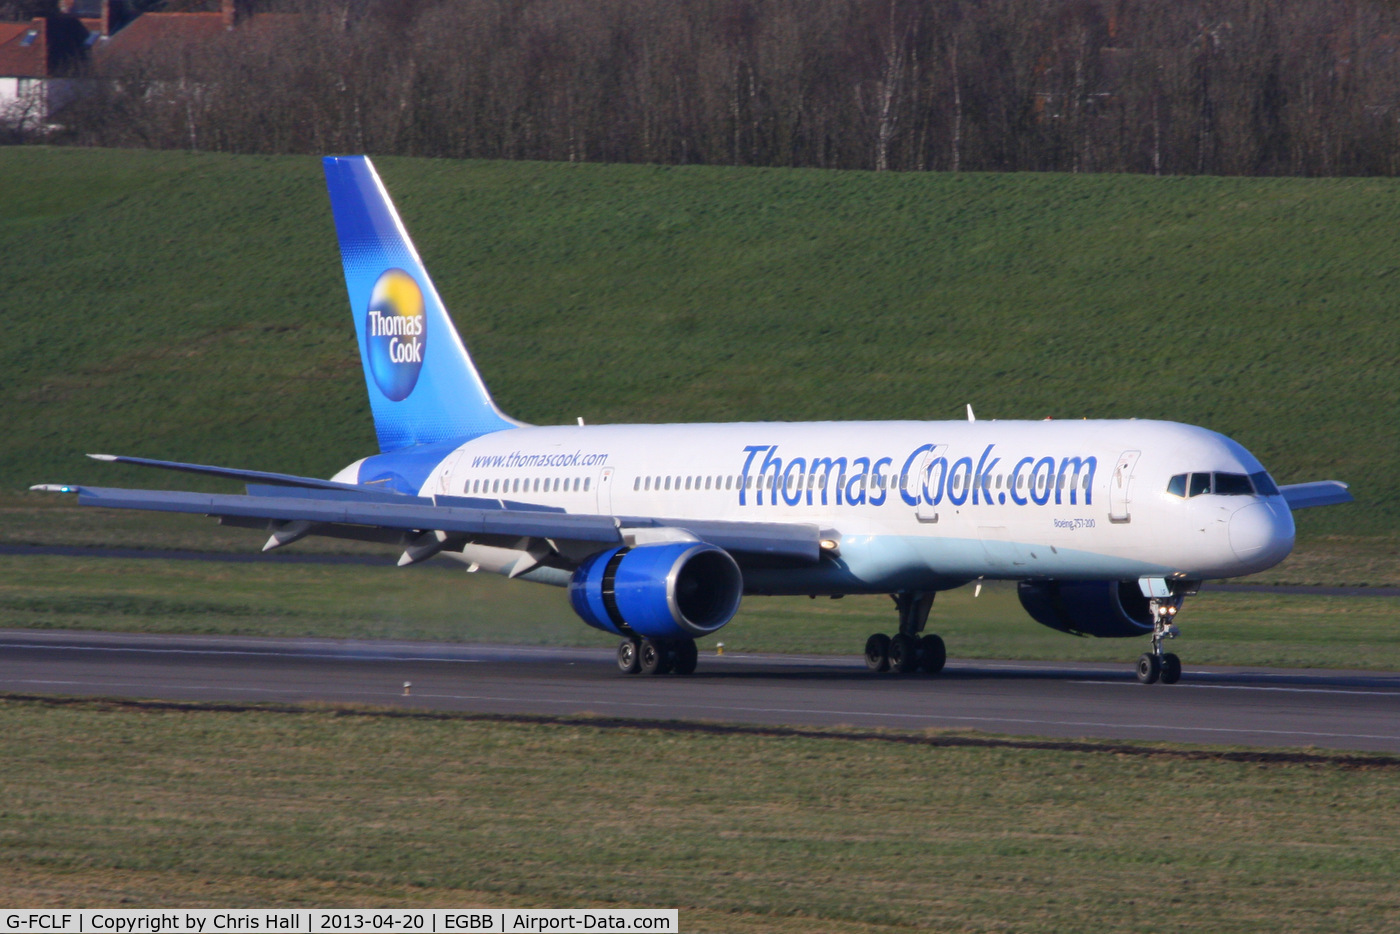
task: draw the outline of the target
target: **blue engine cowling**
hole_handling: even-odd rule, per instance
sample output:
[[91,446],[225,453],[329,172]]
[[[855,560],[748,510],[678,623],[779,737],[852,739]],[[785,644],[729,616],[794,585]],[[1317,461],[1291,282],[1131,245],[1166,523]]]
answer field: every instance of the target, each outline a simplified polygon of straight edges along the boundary
[[1046,626],[1067,633],[1111,638],[1148,635],[1152,632],[1153,624],[1149,602],[1136,581],[1049,581],[1021,581],[1018,586],[1018,594],[1021,604],[1033,619]]
[[569,598],[574,611],[591,626],[619,635],[637,635],[655,640],[692,639],[711,634],[729,622],[737,611],[743,588],[742,574],[733,558],[723,549],[706,543],[686,541],[649,544],[631,548],[610,549],[590,557],[575,572],[569,586]]

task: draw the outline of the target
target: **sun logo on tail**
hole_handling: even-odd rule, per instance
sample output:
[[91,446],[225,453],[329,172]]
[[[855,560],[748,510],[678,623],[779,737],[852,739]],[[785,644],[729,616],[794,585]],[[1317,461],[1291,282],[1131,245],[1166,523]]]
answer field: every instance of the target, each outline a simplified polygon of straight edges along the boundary
[[422,290],[412,276],[399,268],[384,271],[374,286],[365,319],[365,343],[374,380],[383,394],[392,401],[402,401],[413,391],[422,367],[427,340],[425,307]]

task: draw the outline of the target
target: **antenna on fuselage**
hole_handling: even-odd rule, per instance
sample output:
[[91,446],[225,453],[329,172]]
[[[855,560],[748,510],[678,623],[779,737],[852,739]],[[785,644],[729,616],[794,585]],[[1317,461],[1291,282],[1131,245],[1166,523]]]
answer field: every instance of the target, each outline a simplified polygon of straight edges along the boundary
[[976,420],[971,404],[967,404],[967,418],[969,422],[975,422]]

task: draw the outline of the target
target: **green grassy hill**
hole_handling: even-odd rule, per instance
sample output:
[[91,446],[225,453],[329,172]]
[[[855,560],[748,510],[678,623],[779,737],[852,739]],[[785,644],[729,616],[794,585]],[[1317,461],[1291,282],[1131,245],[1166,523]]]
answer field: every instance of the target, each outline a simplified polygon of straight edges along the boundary
[[[1393,536],[1399,528],[1400,331],[1390,290],[1400,279],[1400,181],[1029,175],[943,175],[381,159],[377,164],[485,377],[505,410],[531,422],[845,418],[961,418],[968,401],[985,418],[1158,417],[1205,425],[1241,440],[1284,482],[1333,477],[1350,481],[1361,505],[1302,514],[1303,533]],[[83,451],[107,451],[327,475],[375,446],[319,162],[313,158],[29,148],[0,149],[0,412],[0,490],[14,492],[40,480],[149,483],[159,478],[84,461]]]

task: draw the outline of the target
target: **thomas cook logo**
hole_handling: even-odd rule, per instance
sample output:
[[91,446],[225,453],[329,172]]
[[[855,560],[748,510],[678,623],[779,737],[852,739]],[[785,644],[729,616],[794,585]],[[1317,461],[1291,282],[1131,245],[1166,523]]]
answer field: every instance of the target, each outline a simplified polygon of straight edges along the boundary
[[399,269],[389,269],[380,276],[373,289],[365,324],[366,344],[371,370],[378,386],[385,396],[393,401],[403,400],[413,391],[420,373],[426,347],[426,322],[424,300],[420,287],[409,274]]

